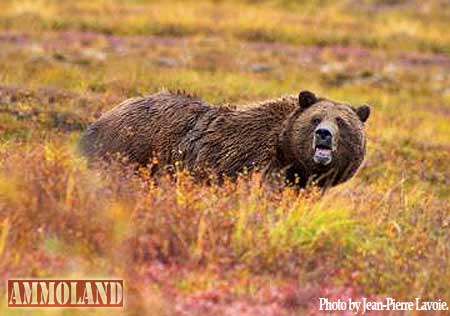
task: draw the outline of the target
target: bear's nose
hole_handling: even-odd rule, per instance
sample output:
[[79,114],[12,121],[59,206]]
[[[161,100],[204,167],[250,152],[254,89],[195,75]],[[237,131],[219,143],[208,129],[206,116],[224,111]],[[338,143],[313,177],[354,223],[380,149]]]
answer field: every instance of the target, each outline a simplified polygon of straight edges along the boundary
[[320,128],[315,131],[316,137],[320,140],[327,141],[331,141],[332,137],[332,132],[327,128]]

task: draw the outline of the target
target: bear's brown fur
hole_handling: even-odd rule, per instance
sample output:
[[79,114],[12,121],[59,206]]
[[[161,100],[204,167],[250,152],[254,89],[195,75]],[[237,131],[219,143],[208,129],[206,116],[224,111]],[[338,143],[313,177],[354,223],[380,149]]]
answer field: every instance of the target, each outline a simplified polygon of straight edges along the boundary
[[[314,178],[320,186],[334,185],[349,179],[356,171],[363,160],[365,152],[365,136],[363,124],[370,114],[369,106],[364,105],[356,109],[347,104],[317,98],[311,92],[303,91],[298,97],[288,96],[263,102],[239,109],[223,106],[212,106],[193,96],[178,92],[162,92],[146,97],[127,100],[103,115],[91,125],[83,136],[80,143],[83,153],[90,158],[103,157],[116,153],[122,154],[132,162],[142,165],[148,164],[156,158],[160,167],[171,169],[177,162],[198,177],[205,177],[205,170],[210,170],[221,179],[223,176],[234,177],[241,172],[259,169],[267,176],[282,175],[288,181],[303,186]],[[329,123],[333,125],[333,151],[327,149],[320,152],[332,158],[331,163],[324,165],[314,161],[318,149],[314,147],[316,126],[322,122]]]

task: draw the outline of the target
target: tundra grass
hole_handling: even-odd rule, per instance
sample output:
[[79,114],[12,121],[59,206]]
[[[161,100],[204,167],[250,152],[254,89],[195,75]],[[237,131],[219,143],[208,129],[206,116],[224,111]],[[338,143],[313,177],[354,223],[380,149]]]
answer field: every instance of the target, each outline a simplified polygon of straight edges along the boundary
[[[14,277],[86,278],[115,276],[125,279],[127,306],[123,314],[182,315],[238,314],[281,315],[315,314],[317,297],[354,297],[450,300],[450,103],[449,8],[445,1],[384,3],[377,1],[315,1],[300,3],[296,1],[209,1],[192,2],[120,1],[4,1],[0,5],[0,272],[3,280]],[[175,182],[170,178],[152,179],[145,168],[137,173],[115,164],[91,169],[75,150],[78,137],[87,124],[125,98],[153,93],[162,89],[183,89],[196,94],[212,104],[231,103],[249,107],[252,102],[309,89],[320,95],[354,104],[370,103],[373,111],[367,124],[368,150],[365,164],[352,180],[321,195],[314,187],[301,192],[265,185],[257,175],[243,176],[235,183],[206,186],[196,183],[181,171]],[[39,310],[39,314],[85,315],[83,310]],[[37,311],[15,310],[0,305],[0,315],[32,315]],[[88,311],[93,315],[114,314],[97,309]],[[6,301],[4,283],[0,285],[1,301]]]

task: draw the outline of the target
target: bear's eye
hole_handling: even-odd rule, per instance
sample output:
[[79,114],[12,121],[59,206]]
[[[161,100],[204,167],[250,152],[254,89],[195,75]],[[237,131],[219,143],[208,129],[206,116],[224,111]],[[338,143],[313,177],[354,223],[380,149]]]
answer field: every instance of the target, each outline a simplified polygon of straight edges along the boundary
[[322,120],[318,117],[314,117],[312,120],[312,124],[315,125],[319,125],[321,121]]
[[342,118],[341,117],[337,117],[336,120],[337,123],[339,127],[346,127],[347,125],[346,121]]

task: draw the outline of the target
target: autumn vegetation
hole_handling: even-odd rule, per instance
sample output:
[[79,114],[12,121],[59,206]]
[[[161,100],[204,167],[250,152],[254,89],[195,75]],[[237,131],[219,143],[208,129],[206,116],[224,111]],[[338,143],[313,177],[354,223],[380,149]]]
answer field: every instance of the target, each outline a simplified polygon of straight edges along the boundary
[[[445,1],[226,1],[100,1],[5,0],[0,3],[0,276],[0,315],[190,315],[318,315],[318,297],[337,299],[368,297],[374,300],[392,297],[400,300],[425,299],[450,301],[450,5]],[[309,89],[323,96],[358,104],[366,102],[372,105],[372,116],[367,124],[368,152],[364,165],[353,179],[323,194],[314,187],[299,192],[262,182],[260,175],[242,175],[237,182],[226,181],[222,186],[198,184],[184,171],[154,180],[146,168],[135,169],[119,162],[92,167],[77,153],[77,140],[87,124],[125,98],[153,93],[163,89],[185,89],[213,104],[256,101]],[[15,277],[56,278],[93,278],[115,277],[125,279],[125,310],[67,309],[20,310],[6,307],[6,279]]]

